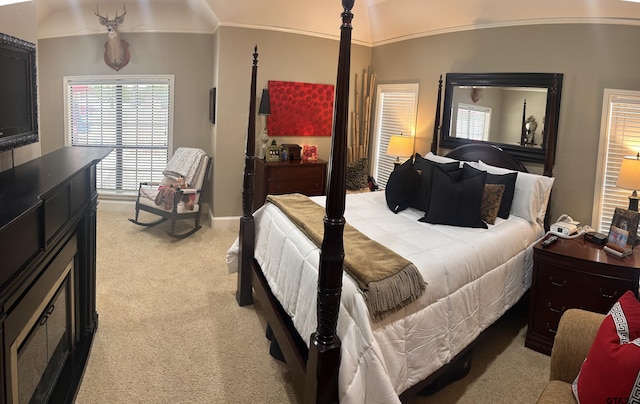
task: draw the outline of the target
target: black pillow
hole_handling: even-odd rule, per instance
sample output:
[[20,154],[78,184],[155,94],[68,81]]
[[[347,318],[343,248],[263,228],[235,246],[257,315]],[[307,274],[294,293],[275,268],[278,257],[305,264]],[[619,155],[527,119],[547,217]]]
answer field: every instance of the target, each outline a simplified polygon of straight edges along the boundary
[[430,198],[429,210],[420,221],[435,224],[442,224],[465,227],[480,228],[487,228],[486,223],[482,220],[481,207],[486,177],[486,173],[478,170],[473,171],[463,170],[462,176],[458,181],[438,166],[433,169],[432,182],[432,190]]
[[441,168],[443,171],[448,172],[451,177],[457,180],[461,177],[462,171],[459,166],[459,162],[443,163],[437,163],[422,157],[416,153],[415,157],[414,168],[420,175],[420,182],[419,187],[412,198],[409,202],[409,206],[427,213],[429,209],[430,197],[432,186],[433,167],[437,166]]
[[[505,174],[497,174],[487,173],[486,180],[486,184],[501,184],[505,185],[505,189],[502,198],[501,204],[497,216],[504,219],[508,219],[513,200],[515,189],[515,185],[517,177],[517,172]],[[470,170],[481,171],[474,168],[467,164],[464,164],[463,170]]]
[[395,213],[397,213],[405,209],[409,206],[409,202],[418,188],[420,181],[420,175],[415,169],[412,160],[410,159],[401,165],[395,167],[388,180],[385,190],[386,201],[389,208]]

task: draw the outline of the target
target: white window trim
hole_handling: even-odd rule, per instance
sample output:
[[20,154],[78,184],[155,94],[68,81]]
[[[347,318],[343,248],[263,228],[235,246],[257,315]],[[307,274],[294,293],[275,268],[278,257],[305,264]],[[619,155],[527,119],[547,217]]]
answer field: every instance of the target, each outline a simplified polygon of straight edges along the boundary
[[[373,134],[374,142],[373,142],[371,163],[372,173],[375,177],[379,171],[380,159],[390,160],[392,164],[396,157],[386,155],[386,150],[382,150],[380,134],[382,130],[382,98],[384,93],[411,93],[415,95],[415,101],[412,110],[408,112],[412,117],[401,127],[396,128],[397,133],[392,133],[398,135],[403,134],[415,137],[419,90],[419,83],[401,83],[397,84],[378,84],[376,92],[376,102],[374,128]],[[383,186],[389,178],[376,178],[377,182]]]
[[[97,84],[112,84],[129,83],[133,82],[138,83],[142,83],[146,82],[155,83],[162,81],[168,82],[169,86],[169,105],[167,141],[167,155],[170,160],[174,150],[173,143],[174,109],[175,79],[175,75],[146,75],[120,75],[116,76],[110,75],[67,76],[63,76],[63,83],[64,133],[64,142],[65,146],[71,146],[69,132],[69,98],[68,87],[70,83]],[[135,193],[128,191],[99,190],[102,197],[107,195],[111,198],[117,199],[135,197]]]
[[627,99],[630,104],[638,104],[640,110],[640,91],[609,89],[604,89],[600,134],[596,176],[595,183],[592,219],[593,226],[598,232],[608,233],[612,218],[613,212],[602,212],[606,209],[604,201],[605,197],[609,201],[609,205],[614,204],[619,207],[626,209],[629,203],[628,197],[632,191],[615,187],[615,183],[611,186],[611,179],[607,184],[607,177],[614,177],[613,182],[617,177],[618,173],[611,170],[619,166],[621,159],[620,155],[634,155],[640,151],[640,130],[634,130],[638,134],[629,136],[635,141],[635,147],[631,147],[627,144],[623,144],[623,153],[609,154],[611,120],[613,111],[612,104],[615,99]]

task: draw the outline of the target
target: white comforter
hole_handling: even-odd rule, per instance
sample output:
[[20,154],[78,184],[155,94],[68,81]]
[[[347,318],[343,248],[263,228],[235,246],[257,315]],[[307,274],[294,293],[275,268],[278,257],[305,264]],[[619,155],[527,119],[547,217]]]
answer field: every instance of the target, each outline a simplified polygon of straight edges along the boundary
[[[518,300],[530,286],[532,266],[532,245],[545,234],[543,228],[511,214],[508,220],[498,219],[488,230],[426,224],[416,220],[424,214],[410,208],[396,215],[386,207],[384,191],[347,195],[345,218],[347,222],[371,238],[385,245],[414,263],[428,285],[425,293],[420,299],[378,323],[370,321],[364,300],[353,281],[345,273],[337,333],[342,343],[342,356],[339,379],[339,395],[342,403],[399,403],[398,395],[447,363]],[[299,333],[306,339],[316,328],[316,294],[319,251],[274,205],[267,204],[255,213],[256,233],[255,258],[262,268],[273,292],[290,316]],[[237,270],[237,262],[233,259],[238,250],[232,247],[229,251],[230,270]],[[324,197],[314,197],[317,203],[324,205]]]

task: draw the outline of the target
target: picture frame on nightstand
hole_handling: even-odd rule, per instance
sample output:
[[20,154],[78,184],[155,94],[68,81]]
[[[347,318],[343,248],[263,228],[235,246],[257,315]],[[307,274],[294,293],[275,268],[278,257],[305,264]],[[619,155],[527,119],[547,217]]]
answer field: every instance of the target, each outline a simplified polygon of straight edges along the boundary
[[640,221],[640,213],[636,211],[625,209],[620,208],[616,208],[612,219],[611,226],[616,227],[623,230],[628,231],[628,235],[627,244],[634,246],[639,240],[637,233],[638,225]]

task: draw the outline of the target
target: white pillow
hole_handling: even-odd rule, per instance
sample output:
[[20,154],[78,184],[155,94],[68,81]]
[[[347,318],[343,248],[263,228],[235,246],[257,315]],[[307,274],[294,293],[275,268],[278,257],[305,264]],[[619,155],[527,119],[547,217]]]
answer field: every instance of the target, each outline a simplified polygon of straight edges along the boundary
[[511,214],[521,217],[532,223],[538,223],[543,225],[552,186],[554,182],[554,178],[535,174],[515,171],[493,166],[479,161],[479,168],[493,174],[504,174],[514,172],[518,173],[516,180],[513,202],[511,209]]
[[449,163],[457,161],[459,161],[448,157],[436,155],[431,152],[428,152],[424,157],[424,158],[437,163]]

